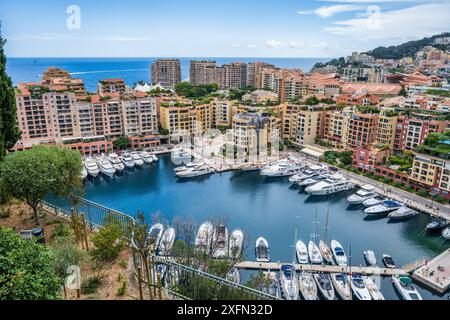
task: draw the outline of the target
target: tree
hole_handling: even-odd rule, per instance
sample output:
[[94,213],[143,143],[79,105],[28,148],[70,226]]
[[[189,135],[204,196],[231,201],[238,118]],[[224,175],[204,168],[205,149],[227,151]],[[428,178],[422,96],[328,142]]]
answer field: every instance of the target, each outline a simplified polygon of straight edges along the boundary
[[12,197],[25,202],[33,209],[34,216],[37,224],[40,225],[40,219],[38,211],[38,207],[44,197],[50,194],[62,197],[68,195],[76,189],[81,187],[80,174],[82,167],[81,155],[76,151],[58,147],[38,146],[26,151],[9,154],[0,165],[0,179]]
[[49,248],[34,242],[21,239],[12,229],[0,227],[0,300],[54,300],[59,298],[61,283],[53,268],[53,260]]
[[1,29],[0,31],[0,160],[5,156],[7,150],[13,148],[20,137],[20,132],[17,126],[17,113],[14,89],[10,78],[6,73],[6,58],[4,52],[4,46],[6,42],[1,35]]
[[131,142],[129,138],[126,136],[120,136],[120,137],[115,140],[117,141],[114,141],[114,146],[116,149],[123,150],[128,148],[131,146]]

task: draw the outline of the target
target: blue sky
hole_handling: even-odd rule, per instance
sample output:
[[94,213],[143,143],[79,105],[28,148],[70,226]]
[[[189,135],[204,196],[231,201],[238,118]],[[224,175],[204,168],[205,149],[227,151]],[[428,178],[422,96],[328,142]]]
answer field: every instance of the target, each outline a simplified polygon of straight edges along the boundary
[[[106,0],[57,0],[0,0],[0,19],[2,23],[2,35],[9,40],[5,51],[9,57],[141,57],[164,56],[184,57],[195,56],[228,57],[333,57],[347,55],[354,51],[368,50],[380,45],[392,45],[450,30],[450,0],[257,0],[228,0],[224,1],[204,0],[130,0],[126,1]],[[81,29],[69,30],[65,24],[70,15],[65,12],[70,5],[77,5],[81,11]]]

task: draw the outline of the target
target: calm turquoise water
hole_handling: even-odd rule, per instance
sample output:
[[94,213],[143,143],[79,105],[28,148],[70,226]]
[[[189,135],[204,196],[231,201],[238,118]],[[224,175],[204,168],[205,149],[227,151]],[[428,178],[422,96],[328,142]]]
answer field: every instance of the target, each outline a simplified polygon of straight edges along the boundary
[[[330,227],[328,241],[334,238],[347,247],[350,233],[352,240],[352,265],[364,264],[363,251],[370,249],[374,250],[380,263],[382,253],[391,254],[399,266],[405,265],[424,257],[432,258],[450,246],[439,237],[424,235],[425,226],[429,221],[429,216],[421,215],[408,222],[388,224],[386,219],[368,220],[360,208],[350,208],[345,200],[351,192],[327,197],[311,197],[297,189],[290,188],[290,182],[286,179],[267,180],[256,172],[239,173],[233,172],[213,175],[179,183],[174,175],[170,156],[163,156],[157,165],[136,170],[123,176],[112,179],[99,178],[87,182],[84,197],[90,200],[134,216],[139,211],[143,211],[150,221],[153,212],[160,212],[169,223],[176,217],[188,217],[200,224],[209,218],[224,219],[230,229],[239,227],[245,231],[249,244],[246,254],[248,259],[254,259],[254,243],[259,236],[264,236],[269,241],[272,260],[290,262],[293,258],[293,247],[296,217],[300,217],[299,237],[308,242],[311,237],[313,222],[316,212],[321,223],[317,231],[323,236],[327,210],[330,210]],[[389,280],[385,279],[382,283],[382,290],[386,297],[391,299],[398,298]],[[423,297],[431,300],[440,298],[422,289]]]
[[[138,81],[142,80],[150,82],[150,66],[156,58],[35,58],[9,58],[7,64],[7,71],[16,86],[19,82],[35,82],[40,80],[44,71],[49,67],[59,67],[73,74],[73,77],[83,79],[86,86],[87,90],[92,92],[96,91],[98,81],[107,78],[123,78],[128,85],[132,86]],[[197,58],[180,58],[182,70],[182,80],[189,78],[189,68],[190,60],[209,59],[215,60],[219,65],[236,61],[250,62],[255,61],[263,61],[274,64],[279,67],[292,68],[299,68],[307,72],[318,62],[324,62],[329,59],[317,58]]]

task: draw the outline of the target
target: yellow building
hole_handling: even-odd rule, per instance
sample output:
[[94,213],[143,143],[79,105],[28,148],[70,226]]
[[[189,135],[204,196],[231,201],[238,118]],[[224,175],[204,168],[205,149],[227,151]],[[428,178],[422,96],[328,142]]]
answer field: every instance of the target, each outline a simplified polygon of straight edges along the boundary
[[293,144],[298,146],[302,146],[315,143],[317,138],[319,138],[323,136],[324,121],[326,112],[322,109],[314,106],[309,106],[290,104],[285,104],[283,109],[282,132],[283,139],[288,140]]
[[381,114],[378,118],[376,137],[376,144],[380,145],[387,146],[391,152],[393,151],[396,131],[398,116],[390,116]]

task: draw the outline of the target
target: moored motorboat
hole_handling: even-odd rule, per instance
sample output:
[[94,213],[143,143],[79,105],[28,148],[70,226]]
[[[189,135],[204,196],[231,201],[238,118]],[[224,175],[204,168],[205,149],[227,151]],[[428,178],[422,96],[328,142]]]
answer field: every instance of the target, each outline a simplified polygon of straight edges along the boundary
[[144,162],[144,163],[148,164],[152,164],[154,160],[153,159],[152,155],[150,153],[146,152],[141,152],[141,157]]
[[211,168],[207,166],[202,166],[204,167],[196,168],[192,168],[176,173],[176,176],[181,179],[186,179],[190,178],[199,177],[203,176],[208,175],[214,172]]
[[370,294],[373,300],[385,300],[385,298],[378,287],[375,282],[372,278],[368,276],[364,276],[363,279],[364,283]]
[[240,284],[240,274],[238,269],[237,268],[233,268],[227,273],[226,278],[227,280],[236,284]]
[[299,291],[298,280],[296,275],[296,271],[294,265],[290,264],[285,264],[281,266],[280,277],[280,283],[283,295],[285,300],[298,300],[299,296]]
[[361,189],[354,194],[348,197],[347,201],[351,204],[354,205],[361,204],[365,201],[373,198],[376,197],[377,193],[375,191],[375,187],[371,185],[365,185],[361,187]]
[[176,237],[176,230],[173,228],[168,228],[163,234],[160,241],[158,252],[159,255],[164,256],[169,256],[171,253]]
[[151,242],[151,246],[153,251],[157,252],[159,247],[162,236],[164,232],[164,226],[161,224],[159,223],[152,226],[149,231],[149,237]]
[[364,280],[362,276],[358,274],[352,274],[350,278],[351,286],[353,294],[355,295],[358,300],[372,300],[372,296],[371,296],[369,291],[364,282]]
[[144,165],[144,161],[141,156],[138,152],[132,152],[130,155],[133,161],[136,166],[141,167]]
[[331,245],[331,247],[336,264],[340,266],[347,266],[348,262],[348,260],[344,250],[341,244],[336,240],[332,240]]
[[209,222],[204,222],[200,227],[197,233],[195,241],[196,248],[200,249],[201,250],[206,253],[209,253],[211,249],[212,245],[214,230],[214,226]]
[[306,188],[305,191],[309,194],[318,196],[323,195],[329,195],[341,192],[350,190],[354,188],[354,184],[343,176],[339,174],[336,174],[331,177],[325,180],[313,185]]
[[242,252],[243,246],[244,234],[241,230],[237,229],[236,228],[231,234],[229,242],[229,257],[235,259],[239,258]]
[[378,205],[382,203],[387,200],[388,200],[387,198],[380,196],[376,196],[373,198],[371,198],[367,200],[363,201],[363,206],[367,208],[370,207]]
[[390,255],[384,254],[383,253],[382,260],[383,262],[387,269],[388,268],[395,269],[396,267],[396,265],[393,259]]
[[322,296],[327,300],[335,300],[335,292],[330,275],[325,273],[317,273],[313,275],[316,282],[318,288]]
[[213,235],[213,257],[216,258],[224,258],[228,256],[228,230],[225,225],[220,225],[215,228]]
[[309,257],[307,248],[304,242],[300,240],[296,242],[296,254],[298,263],[303,264],[308,264],[309,262]]
[[311,178],[316,175],[322,173],[326,170],[328,169],[328,167],[324,165],[320,164],[318,165],[310,166],[305,168],[295,175],[290,178],[289,181],[293,183],[297,183],[297,184],[303,181],[304,180]]
[[107,158],[100,158],[97,162],[100,169],[101,173],[109,177],[113,177],[116,172],[116,171],[112,165]]
[[441,230],[449,224],[448,222],[442,219],[436,218],[434,218],[432,222],[427,225],[427,227],[426,227],[428,232],[436,232]]
[[120,158],[126,168],[130,169],[134,168],[135,164],[133,159],[130,155],[129,153],[124,153]]
[[301,272],[298,278],[300,293],[301,293],[304,300],[313,301],[317,300],[318,292],[317,286],[312,273],[308,272]]
[[264,176],[276,178],[277,177],[287,177],[295,175],[297,173],[304,168],[304,166],[297,162],[292,160],[286,159],[288,160],[281,160],[272,165],[269,165],[261,169],[261,175]]
[[154,163],[155,161],[155,163],[159,161],[159,158],[155,155],[157,154],[151,154],[153,161]]
[[261,237],[256,240],[256,246],[255,250],[256,254],[256,261],[259,262],[270,262],[269,248],[269,244],[267,240],[265,238]]
[[411,218],[417,215],[419,215],[419,212],[416,211],[405,206],[403,206],[397,210],[393,211],[394,212],[389,213],[388,218],[391,220],[402,220]]
[[100,169],[98,165],[95,160],[91,158],[87,158],[84,163],[85,167],[88,172],[89,175],[95,178],[96,177],[99,175],[100,171]]
[[124,164],[120,159],[118,155],[114,153],[113,153],[108,156],[108,159],[116,170],[117,172],[121,172],[125,169],[125,165]]
[[80,176],[81,181],[82,180],[86,180],[88,176],[88,172],[86,168],[83,166]]
[[311,263],[314,264],[322,264],[323,262],[323,258],[318,247],[317,246],[313,241],[310,241],[308,247],[309,258]]
[[364,257],[366,262],[368,266],[376,266],[377,262],[377,260],[374,251],[370,250],[366,250],[368,251],[364,251]]
[[340,273],[334,273],[336,274],[331,274],[331,276],[332,282],[336,291],[336,292],[342,300],[351,300],[352,296],[352,290],[351,292],[350,284],[347,278],[346,274]]
[[423,300],[420,294],[415,286],[414,286],[411,278],[404,276],[400,277],[396,275],[392,277],[392,282],[397,291],[403,300]]
[[367,214],[374,215],[386,215],[391,212],[397,210],[403,206],[399,203],[395,201],[387,200],[382,203],[378,205],[373,206],[366,209],[363,211]]

